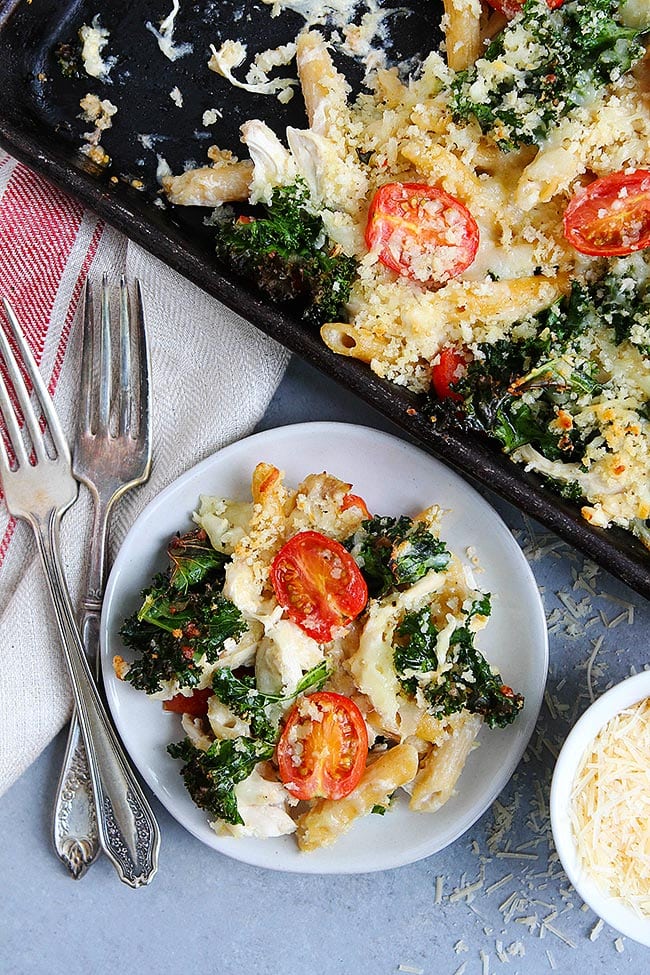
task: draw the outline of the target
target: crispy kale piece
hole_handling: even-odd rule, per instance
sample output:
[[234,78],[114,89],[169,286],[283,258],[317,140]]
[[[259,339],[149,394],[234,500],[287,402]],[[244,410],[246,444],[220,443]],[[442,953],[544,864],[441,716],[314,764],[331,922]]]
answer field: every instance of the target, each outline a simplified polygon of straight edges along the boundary
[[315,692],[322,687],[328,676],[327,663],[323,661],[305,674],[290,696],[266,694],[257,689],[254,676],[248,674],[238,678],[230,668],[218,668],[213,675],[213,689],[217,697],[237,715],[249,721],[251,730],[254,737],[273,744],[277,740],[279,723],[285,706],[298,696],[309,691]]
[[157,574],[150,587],[142,592],[143,601],[140,610],[125,620],[120,632],[124,645],[140,654],[130,666],[125,678],[137,688],[151,694],[161,690],[164,681],[175,680],[182,686],[195,687],[200,678],[199,662],[204,655],[211,662],[216,660],[228,638],[238,639],[245,631],[246,624],[238,608],[221,593],[224,569],[228,557],[211,549],[204,531],[200,529],[185,536],[173,538],[169,546],[170,567],[168,572]]
[[356,275],[356,260],[342,253],[337,246],[328,241],[321,218],[308,209],[308,192],[304,182],[298,181],[292,185],[275,188],[270,205],[264,205],[266,215],[258,218],[241,217],[232,222],[217,223],[216,253],[239,274],[251,280],[275,301],[301,307],[304,320],[316,326],[345,318],[345,305],[349,298],[351,285]]
[[555,478],[547,477],[545,480],[546,486],[562,497],[569,501],[578,502],[583,498],[584,494],[581,485],[576,481],[563,482]]
[[464,623],[456,628],[451,636],[445,660],[452,665],[433,681],[427,677],[439,667],[437,643],[439,632],[432,620],[429,607],[406,612],[395,632],[394,657],[395,668],[404,690],[412,696],[420,688],[430,711],[435,717],[447,716],[464,709],[481,715],[490,727],[504,727],[514,721],[524,702],[523,697],[504,685],[499,673],[495,672],[474,644],[474,634],[468,625],[474,615],[490,615],[490,599],[489,594],[485,594],[475,601],[466,616]]
[[606,86],[616,81],[644,56],[644,47],[638,38],[643,31],[621,25],[619,18],[620,0],[570,0],[556,9],[550,9],[545,0],[527,0],[522,10],[492,42],[481,59],[472,67],[457,74],[451,85],[451,108],[457,120],[476,119],[484,133],[489,133],[505,152],[524,144],[540,144],[562,117]]
[[178,534],[172,538],[168,546],[167,553],[171,563],[170,586],[182,593],[186,593],[189,587],[198,583],[211,572],[223,578],[223,570],[229,558],[224,553],[216,551],[212,546],[204,529],[198,528],[183,535]]
[[650,253],[644,251],[612,261],[609,272],[599,281],[592,286],[590,315],[599,317],[602,322],[613,330],[616,343],[628,341],[637,346],[643,355],[650,356]]
[[54,57],[64,78],[75,79],[81,77],[83,73],[81,54],[81,46],[78,39],[74,42],[62,42],[57,45],[54,50]]
[[473,431],[480,431],[496,438],[507,454],[529,443],[548,459],[570,461],[581,458],[584,447],[575,429],[558,430],[550,426],[557,417],[558,408],[580,396],[598,394],[601,389],[594,364],[574,365],[569,353],[587,327],[607,324],[598,305],[600,287],[587,288],[574,281],[571,293],[529,320],[534,335],[519,341],[504,339],[491,344],[481,344],[473,361],[469,363],[465,376],[453,386],[464,398],[461,404],[450,399],[441,401],[432,396],[426,401],[430,414],[441,427],[449,421]]
[[397,518],[378,516],[363,522],[361,528],[343,543],[357,562],[366,581],[370,597],[379,598],[394,587],[411,585],[432,570],[443,571],[447,568],[451,557],[444,542],[437,538],[422,522],[415,522],[407,516]]
[[396,640],[394,645],[393,658],[396,671],[402,685],[411,695],[415,695],[418,685],[418,679],[416,675],[434,671],[438,665],[436,646],[439,631],[432,620],[430,610],[426,607],[420,611],[407,613],[395,631]]
[[224,821],[236,825],[243,825],[234,790],[235,786],[249,776],[258,762],[271,759],[274,746],[263,741],[242,737],[216,741],[205,751],[196,748],[187,737],[181,742],[170,744],[167,749],[172,758],[182,759],[184,764],[180,771],[187,789],[196,805]]

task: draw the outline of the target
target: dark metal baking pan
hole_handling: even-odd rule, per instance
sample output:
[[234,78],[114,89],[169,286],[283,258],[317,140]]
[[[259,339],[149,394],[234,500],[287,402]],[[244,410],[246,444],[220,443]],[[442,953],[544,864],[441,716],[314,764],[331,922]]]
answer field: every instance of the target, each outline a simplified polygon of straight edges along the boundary
[[[158,23],[170,12],[171,1],[118,0],[101,8],[102,25],[110,29],[112,52],[119,58],[111,72],[112,85],[103,85],[88,77],[64,78],[52,53],[60,42],[74,40],[79,25],[91,22],[99,6],[79,0],[0,0],[0,143],[9,152],[77,197],[103,218],[270,335],[371,404],[427,450],[501,494],[645,596],[650,598],[650,555],[635,538],[619,529],[600,530],[585,523],[576,507],[547,490],[538,478],[511,463],[493,443],[452,430],[441,432],[416,410],[417,400],[407,392],[376,377],[361,363],[335,355],[302,322],[285,314],[218,266],[202,213],[154,207],[156,152],[164,156],[176,173],[190,160],[202,164],[211,141],[235,151],[239,145],[239,125],[247,118],[262,117],[280,133],[286,124],[304,124],[304,109],[299,93],[285,107],[273,98],[241,92],[205,68],[210,46],[232,36],[246,41],[250,55],[291,39],[304,20],[292,12],[272,19],[270,6],[238,0],[183,3],[177,20],[176,39],[193,41],[194,53],[173,63],[162,56],[144,22]],[[101,141],[113,160],[109,173],[96,169],[78,151],[86,124],[79,120],[79,99],[88,91],[110,99],[119,106],[114,126]],[[405,14],[403,3],[392,17],[395,55],[401,58],[426,54],[436,42],[440,5],[416,0]],[[207,131],[201,124],[203,111],[215,107],[223,110],[223,119]],[[168,95],[175,84],[183,91],[184,107],[179,111]],[[146,149],[137,135],[153,134],[152,149]],[[348,63],[345,71],[360,80],[359,67]],[[129,184],[132,179],[142,180],[145,189],[138,191]]]

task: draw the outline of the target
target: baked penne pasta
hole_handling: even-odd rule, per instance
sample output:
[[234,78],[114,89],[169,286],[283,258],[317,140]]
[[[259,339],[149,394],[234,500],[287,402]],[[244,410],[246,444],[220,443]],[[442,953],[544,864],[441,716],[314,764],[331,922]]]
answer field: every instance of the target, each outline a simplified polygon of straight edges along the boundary
[[450,68],[457,71],[463,70],[476,61],[482,52],[481,20],[482,16],[482,6],[480,0],[444,0],[445,17],[443,23],[446,41],[447,61]]
[[326,345],[335,352],[342,355],[358,359],[368,363],[374,359],[383,355],[387,344],[383,337],[367,329],[355,327],[354,323],[327,323],[321,327],[321,336]]
[[446,719],[446,737],[433,745],[431,751],[423,761],[413,783],[409,809],[420,812],[434,812],[447,802],[453,793],[482,724],[482,718],[478,715],[463,711]]
[[382,754],[366,770],[359,784],[351,794],[340,800],[321,799],[306,813],[299,817],[296,834],[299,847],[305,852],[331,845],[340,836],[349,830],[356,820],[371,813],[374,806],[387,806],[393,793],[399,788],[413,780],[418,770],[418,750],[410,743],[402,743]]
[[[490,614],[490,596],[476,588],[472,574],[439,538],[441,510],[434,504],[413,516],[373,517],[350,483],[326,472],[309,474],[293,489],[285,486],[283,473],[271,463],[259,462],[251,477],[251,500],[201,496],[193,531],[171,539],[168,552],[172,570],[156,577],[139,613],[129,621],[130,648],[139,648],[144,658],[130,663],[116,655],[115,673],[181,716],[184,741],[170,745],[170,755],[187,763],[180,771],[195,802],[212,816],[211,827],[221,835],[267,837],[295,833],[299,848],[306,852],[332,843],[376,807],[386,808],[397,790],[404,788],[417,811],[437,808],[452,794],[482,716],[491,727],[515,721],[524,699],[504,685],[499,671],[488,667],[473,639]],[[147,620],[153,606],[165,625],[162,643]]]
[[163,189],[170,203],[182,206],[196,206],[215,207],[226,203],[247,200],[249,193],[249,188],[253,173],[253,164],[248,160],[233,162],[221,162],[211,166],[200,167],[176,176],[164,176],[162,180]]
[[341,111],[342,107],[346,106],[349,87],[343,76],[335,68],[323,36],[317,31],[309,31],[298,36],[296,43],[296,61],[300,83],[310,128],[314,134],[325,136],[329,135],[332,117]]
[[415,166],[419,173],[432,178],[447,192],[469,204],[482,202],[482,184],[475,172],[450,150],[441,145],[425,145],[415,140],[401,144],[401,155]]

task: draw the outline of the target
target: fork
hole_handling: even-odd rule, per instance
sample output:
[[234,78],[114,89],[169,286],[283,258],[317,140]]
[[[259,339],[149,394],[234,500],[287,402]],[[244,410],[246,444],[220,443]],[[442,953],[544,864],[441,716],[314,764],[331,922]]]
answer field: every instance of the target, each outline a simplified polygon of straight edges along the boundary
[[5,330],[0,326],[0,364],[3,359],[18,410],[14,408],[7,383],[0,373],[0,412],[4,418],[6,445],[0,435],[0,481],[9,513],[30,523],[34,532],[58,626],[87,757],[101,845],[123,881],[134,888],[148,883],[156,872],[160,837],[158,825],[115,735],[94,682],[74,615],[61,564],[59,534],[62,515],[77,498],[77,483],[72,473],[70,452],[52,402],[12,308],[7,299],[2,300],[13,340],[36,401],[34,405]]
[[[91,665],[98,666],[99,626],[105,581],[108,522],[114,504],[125,492],[148,480],[151,464],[151,426],[148,352],[140,284],[136,282],[136,316],[131,315],[128,289],[123,275],[119,287],[119,332],[117,389],[114,394],[109,280],[103,275],[101,291],[99,325],[94,313],[92,289],[87,279],[84,300],[80,406],[73,455],[73,473],[91,492],[94,510],[86,588],[80,620],[82,639]],[[66,750],[56,794],[53,821],[53,840],[57,854],[74,879],[80,879],[101,850],[94,812],[88,766],[77,716],[73,709]],[[132,345],[137,350],[137,363],[132,362]]]

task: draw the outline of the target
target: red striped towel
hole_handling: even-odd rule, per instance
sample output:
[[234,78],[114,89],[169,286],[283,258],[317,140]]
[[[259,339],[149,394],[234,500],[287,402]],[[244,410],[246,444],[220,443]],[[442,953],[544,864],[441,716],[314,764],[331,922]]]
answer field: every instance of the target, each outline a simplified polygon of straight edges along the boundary
[[[118,545],[139,510],[178,474],[225,444],[248,434],[262,415],[282,375],[288,354],[257,330],[109,227],[64,193],[0,150],[0,294],[12,302],[67,431],[74,431],[80,339],[76,312],[86,277],[94,281],[105,271],[115,280],[123,273],[142,282],[151,348],[154,415],[154,467],[149,484],[128,494],[118,505],[112,527],[112,549]],[[70,709],[70,698],[51,610],[28,526],[11,519],[0,496],[0,794],[17,778],[64,724]],[[62,531],[63,556],[73,598],[79,597],[91,511],[87,492],[82,487],[79,499],[64,519]]]

